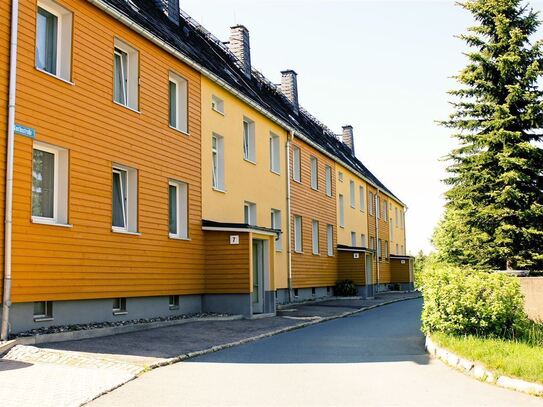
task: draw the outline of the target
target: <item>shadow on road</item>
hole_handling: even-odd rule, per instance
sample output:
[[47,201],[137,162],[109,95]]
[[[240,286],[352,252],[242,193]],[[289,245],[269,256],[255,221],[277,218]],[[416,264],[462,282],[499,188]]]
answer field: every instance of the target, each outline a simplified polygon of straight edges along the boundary
[[0,372],[26,368],[32,366],[32,364],[23,362],[16,361],[4,360],[0,359]]

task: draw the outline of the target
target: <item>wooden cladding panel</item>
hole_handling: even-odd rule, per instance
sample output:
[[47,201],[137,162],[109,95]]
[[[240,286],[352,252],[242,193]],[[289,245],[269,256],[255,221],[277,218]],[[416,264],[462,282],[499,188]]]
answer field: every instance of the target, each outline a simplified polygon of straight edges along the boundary
[[391,271],[391,283],[410,283],[410,261],[406,259],[402,265],[402,259],[391,259],[390,265]]
[[[201,226],[201,79],[198,73],[85,1],[59,0],[60,4],[74,12],[72,72],[72,85],[35,69],[35,36],[36,2],[22,2],[20,8],[17,122],[36,129],[36,139],[69,150],[69,190],[68,221],[74,227],[66,228],[31,223],[31,190],[32,140],[17,135],[15,149],[13,264],[13,302],[203,293],[205,289],[204,244]],[[118,234],[111,231],[112,167],[114,163],[134,168],[138,173],[138,236]],[[140,67],[139,113],[113,103],[113,49],[116,36],[138,50]],[[188,220],[190,240],[177,240],[168,238],[168,179],[183,181],[188,184],[189,205]],[[189,136],[170,128],[168,124],[168,83],[170,70],[188,80]],[[4,55],[4,32],[9,24],[0,24],[0,55]],[[8,6],[3,3],[0,7],[0,18],[5,19]],[[0,68],[0,86],[4,86],[3,64]],[[0,92],[0,108],[4,101]]]
[[250,280],[251,274],[251,241],[249,233],[236,233],[239,237],[239,244],[235,245],[230,245],[230,238],[231,232],[209,231],[205,231],[205,258],[206,280],[206,293],[249,293],[251,290],[251,284]]
[[365,253],[359,253],[359,258],[354,258],[353,252],[338,251],[338,280],[351,280],[357,285],[365,285]]
[[[334,163],[328,158],[305,143],[294,141],[293,145],[300,148],[301,162],[301,183],[291,180],[291,211],[293,216],[292,220],[292,245],[294,249],[294,215],[302,216],[302,231],[303,253],[292,252],[292,282],[294,288],[329,286],[335,285],[338,279],[336,250],[337,238],[336,202],[335,197],[336,192],[334,172]],[[319,224],[319,243],[320,255],[312,254],[312,220],[317,220]],[[310,156],[316,157],[318,161],[318,190],[312,190],[311,185]],[[325,165],[331,166],[332,172],[332,196],[328,198],[326,194],[325,179]],[[333,225],[334,230],[333,239],[334,256],[327,256],[327,224]]]

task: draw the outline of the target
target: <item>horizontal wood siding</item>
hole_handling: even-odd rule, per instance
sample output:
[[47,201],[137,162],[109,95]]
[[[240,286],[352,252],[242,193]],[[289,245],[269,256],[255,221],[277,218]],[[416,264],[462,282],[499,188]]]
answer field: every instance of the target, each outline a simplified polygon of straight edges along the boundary
[[3,281],[4,247],[4,236],[5,190],[5,175],[6,153],[7,121],[9,81],[9,53],[10,31],[10,22],[11,2],[3,0],[0,4],[0,220],[0,300],[3,295]]
[[[13,301],[64,300],[97,298],[202,293],[205,287],[203,234],[201,227],[200,142],[201,80],[199,74],[88,3],[80,0],[59,0],[60,4],[74,12],[72,85],[38,71],[34,68],[36,1],[20,2],[20,15],[17,122],[36,129],[36,139],[69,150],[69,198],[68,219],[72,229],[31,223],[31,190],[32,140],[17,135],[15,150],[13,262]],[[112,192],[112,166],[115,162],[131,167],[138,171],[138,229],[140,237],[111,232]],[[140,65],[139,113],[113,103],[113,49],[115,36],[138,49]],[[189,240],[168,239],[168,179],[184,181],[189,185]],[[189,136],[168,127],[168,81],[170,69],[186,78],[189,85]]]
[[250,249],[251,239],[249,233],[236,233],[240,240],[238,245],[230,245],[230,239],[231,232],[205,231],[205,243],[206,293],[249,293],[251,290],[251,259]]
[[[334,163],[328,158],[311,147],[296,140],[293,145],[299,147],[301,152],[301,183],[291,180],[291,211],[293,216],[291,220],[293,232],[291,238],[292,248],[294,248],[294,215],[302,216],[302,227],[303,253],[292,252],[292,282],[294,288],[318,287],[335,285],[338,279],[337,266],[336,245],[337,241],[335,187],[335,177],[332,175],[332,197],[326,196],[325,179],[325,166],[327,165],[334,169]],[[312,220],[317,220],[319,224],[319,241],[320,255],[312,254]],[[318,159],[318,191],[312,189],[310,181],[311,176],[310,161],[311,155]],[[334,256],[327,256],[327,224],[333,225],[334,229],[333,238]]]
[[354,258],[354,257],[352,252],[338,251],[338,280],[351,280],[357,285],[365,285],[365,253],[360,253],[358,258]]
[[410,260],[403,260],[406,262],[402,265],[402,260],[398,259],[391,259],[390,263],[391,273],[391,283],[410,283]]

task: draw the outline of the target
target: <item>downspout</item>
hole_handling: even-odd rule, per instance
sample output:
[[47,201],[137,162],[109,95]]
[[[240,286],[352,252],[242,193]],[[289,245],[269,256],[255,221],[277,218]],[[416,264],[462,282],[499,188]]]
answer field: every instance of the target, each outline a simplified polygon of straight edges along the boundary
[[288,283],[288,299],[289,303],[292,302],[292,251],[291,246],[292,244],[291,239],[292,233],[291,210],[291,174],[290,165],[291,157],[290,159],[291,142],[294,138],[294,132],[290,130],[287,137],[286,148],[286,171],[287,179],[286,183],[287,193],[286,199],[287,211],[287,225],[288,223],[287,232],[287,261]]
[[377,188],[377,193],[374,199],[375,200],[374,204],[376,219],[375,223],[376,235],[376,244],[377,248],[376,253],[376,271],[377,281],[375,294],[379,292],[380,273],[380,269],[379,252],[382,256],[381,249],[379,241],[379,224],[381,213],[380,215],[381,209],[381,205],[377,205],[380,199],[380,190],[381,189]]
[[7,152],[6,164],[5,221],[4,260],[3,295],[2,318],[2,322],[0,330],[0,340],[7,340],[9,333],[9,314],[11,303],[11,277],[12,233],[12,212],[13,190],[13,166],[14,144],[15,111],[16,105],[16,78],[18,42],[18,26],[19,0],[12,0],[11,21],[10,55],[8,113]]

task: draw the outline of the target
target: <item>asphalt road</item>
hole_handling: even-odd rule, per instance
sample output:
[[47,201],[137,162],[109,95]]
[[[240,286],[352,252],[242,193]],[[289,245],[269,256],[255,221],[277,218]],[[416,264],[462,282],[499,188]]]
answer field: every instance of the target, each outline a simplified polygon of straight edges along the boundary
[[429,359],[424,349],[424,341],[420,329],[421,300],[411,300],[386,306],[351,317],[336,320],[276,336],[250,344],[214,353],[186,362],[154,370],[91,403],[92,406],[357,406],[391,405],[442,406],[543,406],[543,400],[479,382],[436,361]]

